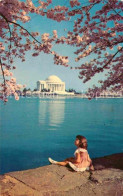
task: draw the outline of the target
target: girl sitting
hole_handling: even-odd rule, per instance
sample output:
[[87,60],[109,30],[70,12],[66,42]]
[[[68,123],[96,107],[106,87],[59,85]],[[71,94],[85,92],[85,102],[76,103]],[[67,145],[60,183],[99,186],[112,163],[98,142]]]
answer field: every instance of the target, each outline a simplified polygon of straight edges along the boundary
[[77,147],[77,149],[74,154],[75,157],[68,158],[61,162],[59,162],[55,161],[50,158],[48,158],[48,159],[50,163],[59,165],[64,166],[69,165],[73,170],[78,171],[83,171],[87,170],[91,169],[89,170],[94,170],[94,168],[92,164],[92,161],[89,156],[87,149],[87,140],[84,136],[78,135],[76,137],[75,144]]

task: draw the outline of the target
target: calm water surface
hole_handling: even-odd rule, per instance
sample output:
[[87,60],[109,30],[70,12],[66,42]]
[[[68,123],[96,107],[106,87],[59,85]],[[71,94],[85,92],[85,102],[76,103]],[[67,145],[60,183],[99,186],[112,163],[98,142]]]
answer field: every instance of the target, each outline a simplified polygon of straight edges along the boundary
[[81,134],[87,137],[88,141],[88,150],[91,157],[98,157],[114,153],[123,152],[123,99],[99,99],[90,101],[86,99],[76,98],[59,98],[54,99],[24,98],[20,98],[19,102],[14,100],[15,99],[10,99],[8,103],[5,106],[1,101],[0,106],[0,158],[1,162],[0,165],[0,173],[5,173],[11,171],[23,170],[38,167],[49,164],[47,159],[49,156],[57,160],[61,160],[67,157],[72,156],[75,150],[74,141],[76,135]]

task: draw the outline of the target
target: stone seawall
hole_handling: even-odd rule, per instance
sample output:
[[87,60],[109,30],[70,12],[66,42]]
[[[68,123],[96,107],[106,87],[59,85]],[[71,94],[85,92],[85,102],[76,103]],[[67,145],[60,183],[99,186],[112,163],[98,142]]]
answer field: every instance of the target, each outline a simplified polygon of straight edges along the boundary
[[70,168],[61,166],[54,165],[50,165],[34,169],[27,170],[7,173],[3,175],[0,175],[0,189],[1,187],[0,194],[2,196],[96,196],[94,195],[101,196],[123,196],[123,153],[118,153],[120,154],[115,154],[99,158],[93,159],[93,163],[96,171],[90,172],[86,171],[82,173],[80,172],[73,172]]

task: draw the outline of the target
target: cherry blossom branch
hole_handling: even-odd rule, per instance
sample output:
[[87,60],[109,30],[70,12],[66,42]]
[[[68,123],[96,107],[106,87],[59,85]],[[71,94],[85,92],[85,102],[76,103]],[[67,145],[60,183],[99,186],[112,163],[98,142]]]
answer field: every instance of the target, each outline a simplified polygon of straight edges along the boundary
[[34,40],[40,44],[42,43],[38,41],[28,30],[19,24],[15,22],[11,21],[8,20],[8,22],[16,25],[17,26],[18,26],[22,29],[26,31]]
[[5,87],[6,83],[6,82],[3,69],[1,57],[0,59],[0,64],[2,73],[4,84]]
[[110,86],[115,84],[118,80],[122,79],[123,82],[123,74],[122,72],[119,76],[112,81],[107,83],[107,87],[111,87]]
[[[0,12],[0,16],[2,16],[6,22],[7,23],[10,35],[10,40],[9,51],[9,55],[11,54],[10,50],[11,52],[11,35],[12,35],[10,26],[8,21],[6,17],[1,13]],[[8,63],[10,60],[9,61],[10,57],[10,56],[8,58]]]
[[118,13],[117,13],[115,9],[111,7],[113,6],[111,5],[109,0],[108,2],[105,0],[104,1],[108,4],[110,4],[110,6],[113,11],[118,15],[121,17],[123,17]]
[[97,69],[96,72],[100,71],[107,67],[107,65],[111,64],[110,63],[117,54],[121,51],[122,51],[123,47],[120,47],[122,48],[118,50],[107,63],[102,67]]
[[[87,78],[83,80],[85,81],[83,81],[84,83],[90,80],[92,75],[93,77],[95,74],[100,72],[104,70],[110,63],[117,54],[121,51],[122,51],[123,47],[122,47],[111,57],[113,58],[109,58],[111,59],[102,67],[96,68],[98,69],[91,70],[90,74],[89,72],[90,76],[89,75],[88,80]],[[83,78],[83,76],[81,77],[80,75],[80,78]]]

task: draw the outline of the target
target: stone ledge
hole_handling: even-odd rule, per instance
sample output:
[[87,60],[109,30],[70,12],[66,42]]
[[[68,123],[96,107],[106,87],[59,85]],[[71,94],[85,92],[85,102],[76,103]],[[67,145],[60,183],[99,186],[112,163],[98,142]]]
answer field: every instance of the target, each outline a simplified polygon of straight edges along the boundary
[[80,196],[78,195],[85,196],[91,196],[95,195],[100,196],[119,196],[123,195],[123,153],[118,153],[120,154],[115,154],[99,158],[93,159],[94,166],[96,171],[90,172],[87,171],[82,173],[73,171],[69,168],[56,165],[50,165],[33,169],[23,171],[11,172],[0,176],[1,196]]

